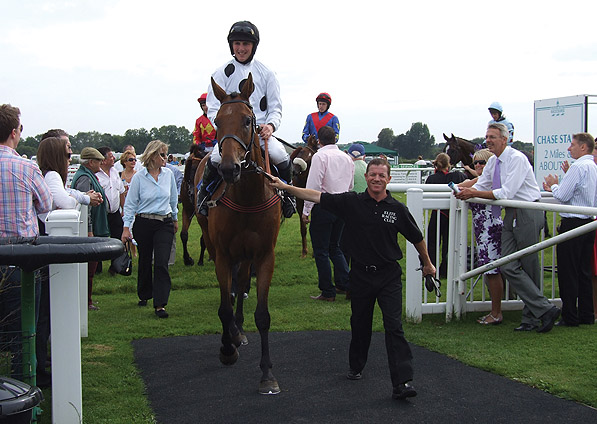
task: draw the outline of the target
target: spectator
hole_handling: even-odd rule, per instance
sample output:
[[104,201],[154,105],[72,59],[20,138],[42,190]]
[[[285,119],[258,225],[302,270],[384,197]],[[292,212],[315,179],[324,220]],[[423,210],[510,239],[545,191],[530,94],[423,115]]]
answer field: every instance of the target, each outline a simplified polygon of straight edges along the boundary
[[[101,194],[91,191],[86,194],[73,189],[66,190],[65,187],[71,154],[70,143],[67,133],[62,130],[51,130],[43,135],[37,151],[37,162],[53,197],[52,210],[61,209],[74,209],[78,203],[95,206],[102,202]],[[50,304],[49,281],[49,266],[44,266],[39,271],[38,276],[41,286],[39,317],[36,326],[36,353],[37,361],[36,384],[42,388],[51,386],[51,375],[46,370],[48,343],[50,332]],[[40,234],[46,235],[44,222],[47,214],[39,214],[39,222]]]
[[[138,162],[136,155],[133,148],[133,150],[126,150],[121,156],[119,161],[124,170],[120,174],[123,185],[125,189],[124,195],[126,199],[132,178],[137,172],[135,169]],[[131,254],[135,257],[137,256],[136,247],[136,242],[133,237],[130,247],[131,247]]]
[[[114,166],[116,170],[120,173],[124,170],[124,166],[120,161],[116,161]],[[136,155],[135,149],[134,146],[130,145],[126,145],[123,150],[123,153],[129,151]],[[134,170],[137,172],[143,168],[140,161],[137,161],[135,165]]]
[[335,131],[335,142],[337,143],[339,139],[340,124],[338,118],[333,114],[329,110],[332,101],[331,97],[328,93],[322,92],[316,98],[316,102],[318,111],[308,115],[306,121],[303,131],[302,138],[306,144],[310,135],[317,136],[320,128],[324,126],[329,126]]
[[201,145],[206,152],[211,152],[217,142],[216,137],[216,131],[213,125],[207,116],[208,109],[206,103],[207,93],[204,93],[197,99],[203,112],[203,113],[196,121],[193,133],[193,140],[194,144]]
[[[37,165],[31,161],[20,156],[16,151],[23,129],[20,119],[20,109],[4,103],[0,108],[0,197],[2,204],[0,211],[0,237],[34,237],[39,236],[38,215],[50,211],[52,204],[52,195]],[[17,267],[0,265],[0,333],[7,337],[12,354],[10,375],[18,379],[23,379],[21,327],[21,270]],[[36,317],[38,316],[40,285],[40,280],[36,278]]]
[[[492,200],[503,199],[532,202],[541,200],[540,190],[529,162],[525,155],[507,145],[508,137],[508,128],[502,124],[489,124],[486,134],[486,142],[489,149],[495,156],[490,157],[482,174],[473,187],[463,189],[455,196],[462,200],[478,197]],[[501,271],[524,302],[521,325],[514,331],[528,331],[547,332],[551,330],[561,311],[544,296],[540,288],[541,269],[537,254],[532,254],[501,266]],[[537,210],[507,207],[504,219],[501,240],[503,257],[539,242],[540,233],[544,223],[543,211]],[[499,207],[493,206],[492,213],[496,216],[500,215]]]
[[[88,192],[91,190],[101,194],[102,199],[107,199],[104,191],[96,175],[99,170],[104,157],[98,150],[92,147],[84,147],[81,153],[81,165],[74,176],[71,186],[76,189],[83,192]],[[89,208],[88,221],[88,235],[98,237],[110,237],[110,229],[108,221],[108,212],[106,203],[105,201],[97,205]],[[92,300],[93,277],[98,265],[97,261],[88,262],[88,310],[99,310]]]
[[[309,229],[318,275],[320,295],[310,297],[315,300],[334,301],[337,293],[345,293],[349,290],[348,283],[348,266],[345,258],[340,248],[340,242],[345,222],[337,216],[307,200],[304,205],[302,218],[307,224],[311,213],[310,229]],[[334,130],[329,126],[320,127],[318,134],[319,142],[322,146],[313,156],[306,186],[310,189],[332,194],[347,192],[353,187],[354,165],[351,159],[337,147]],[[334,284],[332,284],[332,276],[330,259],[334,266]]]
[[358,143],[354,143],[349,147],[348,152],[349,155],[353,161],[354,166],[354,170],[353,191],[360,193],[366,190],[367,186],[365,176],[367,165],[365,161],[365,149],[363,145]]
[[[445,153],[439,153],[434,161],[435,173],[429,176],[425,183],[428,184],[447,184],[451,182],[458,184],[464,181],[466,177],[461,171],[454,171],[450,172],[450,157]],[[449,210],[439,210],[440,216],[440,231],[441,259],[439,267],[439,276],[444,278],[447,274],[448,232],[449,232]],[[429,222],[427,232],[427,243],[429,251],[429,255],[433,264],[437,267],[436,255],[437,233],[437,210],[433,210]]]
[[512,123],[507,119],[503,113],[503,108],[499,102],[492,102],[488,109],[492,118],[487,125],[498,123],[502,124],[506,126],[509,134],[508,139],[508,146],[512,146],[513,141],[514,127]]
[[[175,179],[171,171],[165,167],[168,145],[159,140],[154,140],[148,144],[143,154],[143,163],[144,169],[134,175],[126,199],[124,210],[124,227],[122,237],[123,244],[132,239],[130,230],[134,217],[134,224],[133,229],[138,246],[139,257],[137,290],[139,299],[138,306],[146,306],[148,300],[153,298],[153,304],[156,315],[160,318],[167,318],[168,314],[165,308],[168,302],[171,286],[171,281],[168,269],[168,260],[173,238],[178,229],[177,215],[178,211],[178,198]],[[153,274],[152,271],[152,255],[153,257]]]
[[[280,127],[282,114],[282,106],[279,83],[273,71],[254,58],[260,40],[258,28],[249,21],[242,21],[234,23],[229,31],[227,38],[231,54],[235,57],[216,70],[212,76],[213,80],[228,93],[241,91],[242,85],[251,72],[255,88],[250,98],[257,125],[261,128],[259,134],[261,146],[268,140],[268,152],[278,171],[278,175],[287,182],[291,181],[292,167],[287,151],[279,140],[272,136],[273,132]],[[197,200],[200,214],[207,215],[207,188],[216,176],[216,166],[221,160],[219,149],[214,149],[207,164],[203,177]],[[208,117],[213,123],[220,108],[220,103],[214,94],[211,84],[208,90],[207,99]],[[285,217],[290,218],[296,209],[294,199],[289,195],[285,195],[282,210]]]
[[427,166],[427,162],[425,161],[421,155],[419,155],[416,162],[413,164],[416,166]]
[[[124,196],[125,189],[118,171],[114,168],[115,156],[109,147],[105,146],[97,149],[105,158],[100,164],[100,169],[96,175],[104,191],[106,198],[107,215],[110,232],[110,237],[120,240],[122,236],[123,224],[121,209],[124,205],[125,194]],[[109,271],[112,276],[116,274],[111,265]]]
[[424,239],[416,223],[405,205],[394,199],[386,188],[391,179],[389,162],[375,157],[367,166],[367,191],[358,194],[353,192],[336,194],[322,193],[315,190],[289,186],[274,178],[272,185],[277,188],[291,191],[295,195],[308,201],[318,203],[321,208],[342,218],[346,222],[348,254],[353,258],[350,271],[351,303],[352,315],[350,319],[352,334],[349,352],[350,371],[347,376],[350,380],[359,380],[366,364],[371,337],[374,306],[377,301],[384,318],[385,340],[393,389],[392,398],[399,399],[416,396],[417,392],[409,382],[413,379],[412,353],[405,338],[401,320],[402,312],[402,297],[401,268],[398,262],[403,256],[397,238],[398,233],[403,234],[408,241],[414,244],[423,262],[423,275],[434,275],[436,270],[429,258]]
[[[469,207],[471,211],[473,219],[473,227],[476,240],[477,263],[477,267],[485,265],[500,258],[501,256],[501,236],[503,225],[501,215],[493,216],[491,206],[478,203],[470,203]],[[491,298],[492,307],[490,313],[478,319],[479,323],[485,325],[497,325],[502,323],[503,319],[501,308],[501,301],[503,293],[503,280],[498,267],[484,273],[487,283]],[[481,175],[486,165],[487,161],[493,154],[487,149],[483,149],[476,152],[473,157],[473,164],[476,175]],[[473,185],[478,179],[464,181],[459,186],[460,188],[469,187]]]
[[[592,249],[595,239],[595,230],[557,244],[557,260],[559,291],[562,302],[562,317],[556,326],[577,326],[581,324],[594,324],[595,320],[593,304],[593,294],[591,274],[591,263]],[[546,176],[543,185],[544,189],[553,193],[554,198],[564,205],[591,207],[597,207],[597,166],[593,160],[592,152],[595,146],[594,138],[588,133],[574,134],[568,150],[571,158],[576,160],[568,168],[560,183],[558,177],[550,174]],[[564,233],[593,221],[595,217],[577,213],[562,213],[559,232]]]

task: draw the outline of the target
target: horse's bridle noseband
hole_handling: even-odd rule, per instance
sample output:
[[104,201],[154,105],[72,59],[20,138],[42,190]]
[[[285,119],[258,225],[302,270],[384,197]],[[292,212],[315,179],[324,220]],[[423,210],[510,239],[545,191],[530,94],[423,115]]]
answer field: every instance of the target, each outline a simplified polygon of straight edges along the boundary
[[225,135],[220,139],[218,141],[218,147],[220,155],[222,154],[222,146],[223,142],[227,139],[233,139],[241,145],[245,151],[245,157],[243,162],[245,162],[245,167],[249,167],[248,155],[250,155],[254,142],[255,132],[257,127],[255,114],[254,114],[252,105],[247,101],[240,99],[234,99],[221,103],[221,106],[228,104],[237,103],[243,103],[250,109],[251,113],[251,133],[250,140],[248,144],[244,142],[241,138],[234,134],[229,134]]

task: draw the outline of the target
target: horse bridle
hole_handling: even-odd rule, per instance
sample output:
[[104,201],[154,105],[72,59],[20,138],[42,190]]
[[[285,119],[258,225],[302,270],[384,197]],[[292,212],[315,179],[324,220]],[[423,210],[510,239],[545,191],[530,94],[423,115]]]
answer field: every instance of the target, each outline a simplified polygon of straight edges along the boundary
[[250,141],[247,145],[241,138],[234,134],[227,134],[222,137],[218,142],[218,147],[220,155],[222,154],[222,145],[224,141],[228,139],[232,139],[237,142],[242,146],[245,151],[245,157],[243,161],[246,167],[250,166],[248,162],[253,162],[247,160],[250,153],[252,149],[254,142],[255,132],[257,127],[255,114],[254,114],[252,105],[248,101],[240,99],[234,99],[221,103],[221,106],[228,104],[239,103],[245,104],[249,108],[251,112],[251,132]]
[[243,103],[251,110],[251,132],[250,141],[247,145],[241,138],[234,134],[227,134],[218,140],[218,148],[221,156],[222,152],[222,144],[227,139],[232,139],[240,144],[245,151],[245,155],[241,163],[246,170],[252,165],[257,174],[263,174],[266,178],[271,179],[271,177],[253,160],[249,157],[254,144],[254,140],[257,127],[255,114],[254,114],[252,105],[248,101],[240,99],[234,99],[221,103],[222,106],[227,104],[238,103]]

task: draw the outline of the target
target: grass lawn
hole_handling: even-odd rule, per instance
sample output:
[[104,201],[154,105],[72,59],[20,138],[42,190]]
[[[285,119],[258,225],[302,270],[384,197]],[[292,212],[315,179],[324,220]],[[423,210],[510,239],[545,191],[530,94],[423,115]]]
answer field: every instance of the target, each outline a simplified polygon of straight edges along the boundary
[[[169,319],[156,318],[150,305],[144,308],[138,307],[136,293],[136,267],[131,277],[111,276],[105,272],[97,276],[94,282],[94,298],[101,310],[89,313],[89,337],[82,339],[83,417],[85,423],[151,423],[155,421],[144,392],[144,385],[134,364],[131,341],[135,339],[168,337],[220,333],[221,327],[217,314],[219,298],[213,263],[209,262],[204,266],[185,267],[182,260],[182,247],[177,233],[177,260],[171,271],[173,287],[168,307]],[[504,325],[484,327],[476,323],[477,314],[470,314],[460,321],[446,323],[444,315],[424,316],[421,324],[405,324],[406,338],[411,342],[477,367],[502,375],[559,396],[597,407],[597,386],[594,382],[597,374],[597,329],[594,325],[575,328],[557,328],[546,334],[520,334],[513,331],[520,321],[520,312],[504,312]],[[350,304],[340,296],[335,303],[313,302],[308,295],[318,294],[316,269],[312,258],[300,259],[299,217],[294,216],[282,225],[276,250],[277,260],[270,295],[271,331],[349,330]],[[256,331],[253,318],[256,300],[252,292],[246,302],[246,332]],[[194,222],[190,229],[189,244],[192,257],[198,258],[200,227]],[[51,390],[45,390],[44,412],[41,423],[50,423]],[[382,331],[381,314],[377,309],[374,325],[376,331]],[[213,354],[218,355],[219,346],[213,345]],[[417,363],[415,367],[422,367],[426,364]]]

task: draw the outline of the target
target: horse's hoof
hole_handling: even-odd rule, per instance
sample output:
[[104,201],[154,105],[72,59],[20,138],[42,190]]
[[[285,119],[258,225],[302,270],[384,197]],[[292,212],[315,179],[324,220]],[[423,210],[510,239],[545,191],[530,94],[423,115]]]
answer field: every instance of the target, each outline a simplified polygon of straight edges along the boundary
[[227,355],[223,354],[220,350],[220,353],[219,358],[222,364],[227,366],[235,364],[239,357],[239,353],[238,349],[235,349],[233,353],[231,355]]
[[204,262],[202,261],[200,261],[196,264],[199,266],[204,266]]
[[244,334],[240,333],[236,336],[233,336],[232,338],[233,344],[237,347],[241,346],[242,345],[246,345],[248,344],[248,340],[246,336]]
[[185,266],[190,266],[194,265],[194,260],[191,258],[185,258],[184,261]]
[[260,394],[269,395],[275,395],[281,392],[277,381],[275,379],[273,380],[262,380],[260,383],[259,388],[259,392]]

